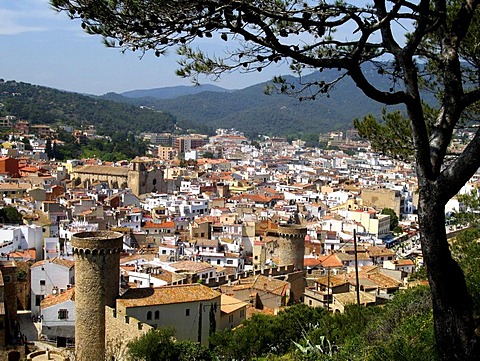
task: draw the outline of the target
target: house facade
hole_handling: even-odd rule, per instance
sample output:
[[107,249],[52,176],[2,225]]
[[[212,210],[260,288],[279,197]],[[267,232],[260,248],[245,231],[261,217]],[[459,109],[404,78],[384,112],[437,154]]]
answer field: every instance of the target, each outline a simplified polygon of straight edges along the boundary
[[57,347],[65,347],[68,345],[73,345],[75,337],[75,296],[74,287],[61,293],[56,292],[41,301],[41,319],[42,335],[48,340],[56,343]]
[[32,315],[36,316],[40,315],[41,308],[41,301],[48,295],[53,294],[54,289],[59,293],[71,288],[75,281],[74,263],[73,261],[56,258],[35,262],[31,267],[31,307]]
[[176,331],[175,336],[178,340],[191,340],[207,344],[210,333],[215,331],[220,326],[221,297],[220,293],[208,287],[198,284],[190,284],[186,285],[168,286],[154,288],[144,288],[130,289],[117,299],[117,315],[131,317],[156,328],[161,327],[174,326]]

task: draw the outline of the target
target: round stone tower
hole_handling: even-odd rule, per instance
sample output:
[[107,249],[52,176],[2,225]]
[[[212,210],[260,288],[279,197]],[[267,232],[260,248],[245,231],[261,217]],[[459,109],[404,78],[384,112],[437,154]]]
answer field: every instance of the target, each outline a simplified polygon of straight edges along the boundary
[[77,233],[72,236],[72,245],[75,263],[75,352],[77,361],[105,360],[105,306],[115,307],[116,299],[119,293],[119,271],[120,253],[123,247],[123,235],[117,232],[105,231],[85,232]]
[[305,237],[307,233],[306,227],[297,224],[285,225],[278,225],[278,256],[280,265],[286,265],[293,264],[296,270],[302,270],[304,265],[305,243]]

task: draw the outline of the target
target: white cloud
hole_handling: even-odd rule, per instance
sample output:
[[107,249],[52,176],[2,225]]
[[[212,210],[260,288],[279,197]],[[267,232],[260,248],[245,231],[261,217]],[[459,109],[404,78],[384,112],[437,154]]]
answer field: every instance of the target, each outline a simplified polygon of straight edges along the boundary
[[0,5],[0,19],[2,19],[0,23],[0,35],[12,35],[33,32],[39,32],[46,31],[58,27],[58,20],[65,20],[60,18],[50,6],[48,0],[24,0],[20,1],[16,0],[3,0]]

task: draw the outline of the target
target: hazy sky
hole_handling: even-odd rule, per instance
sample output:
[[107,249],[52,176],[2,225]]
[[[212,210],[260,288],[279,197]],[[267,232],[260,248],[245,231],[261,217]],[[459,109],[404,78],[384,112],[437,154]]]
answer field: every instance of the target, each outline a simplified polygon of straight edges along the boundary
[[[89,35],[83,32],[79,22],[70,20],[66,14],[53,11],[50,7],[48,0],[0,0],[0,78],[25,82],[70,91],[100,95],[109,92],[121,92],[137,89],[146,89],[179,85],[191,85],[191,81],[176,76],[175,71],[178,67],[174,49],[172,48],[169,56],[158,58],[149,52],[141,61],[136,52],[123,54],[117,49],[107,48],[103,45],[101,37]],[[230,89],[238,89],[271,79],[273,75],[286,74],[286,68],[282,69],[269,68],[261,73],[247,74],[227,74],[213,84]],[[205,39],[199,45],[215,50],[216,44],[220,44],[222,40],[211,40]],[[203,79],[202,84],[213,83],[207,79]]]

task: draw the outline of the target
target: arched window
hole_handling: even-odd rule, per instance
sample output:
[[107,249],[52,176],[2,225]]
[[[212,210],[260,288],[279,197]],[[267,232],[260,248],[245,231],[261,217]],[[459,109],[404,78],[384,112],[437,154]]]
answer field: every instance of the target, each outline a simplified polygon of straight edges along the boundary
[[156,310],[154,314],[154,318],[157,319],[159,319],[160,314],[159,310]]
[[152,318],[152,311],[148,311],[147,314],[147,320],[151,320]]

